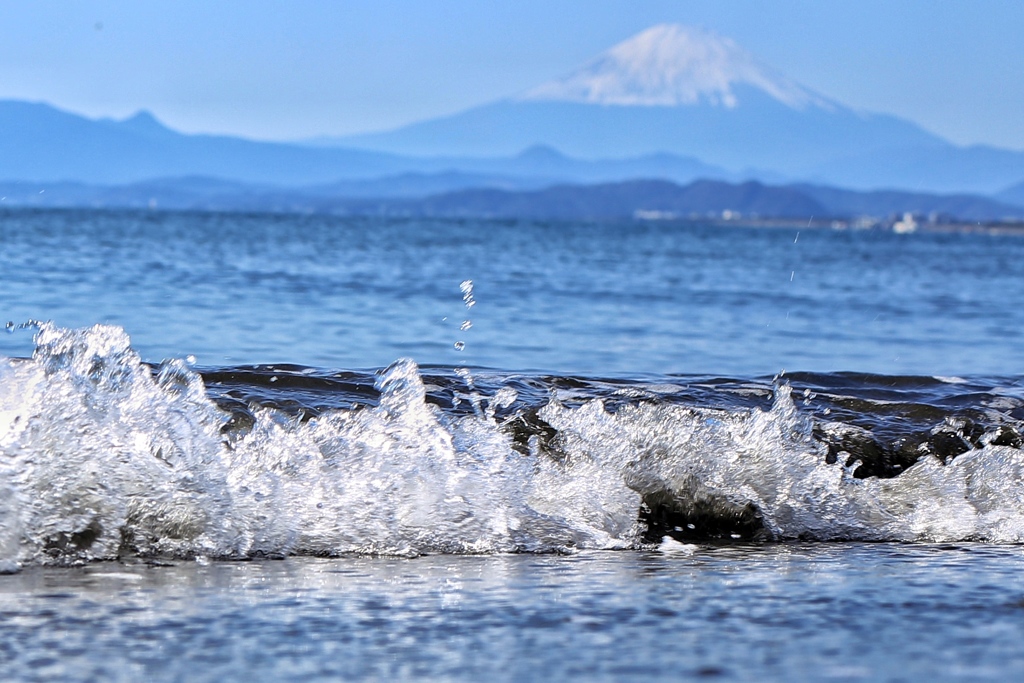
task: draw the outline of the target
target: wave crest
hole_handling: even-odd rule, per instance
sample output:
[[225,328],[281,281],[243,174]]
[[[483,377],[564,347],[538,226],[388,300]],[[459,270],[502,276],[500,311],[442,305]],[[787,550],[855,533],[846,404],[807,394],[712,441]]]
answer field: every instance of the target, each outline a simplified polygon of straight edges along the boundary
[[440,406],[413,360],[400,360],[375,377],[376,401],[298,415],[250,400],[243,422],[216,405],[200,374],[178,359],[152,367],[140,361],[123,329],[100,325],[74,331],[40,323],[33,358],[0,364],[0,572],[26,564],[67,563],[130,556],[216,557],[231,558],[295,554],[563,552],[581,548],[652,547],[668,535],[685,542],[703,538],[940,541],[1024,542],[1024,453],[987,435],[947,461],[925,453],[897,476],[857,478],[857,458],[834,448],[849,426],[817,419],[800,410],[787,384],[776,385],[770,407],[722,408],[661,402],[652,388],[572,400],[551,385],[550,395],[534,406],[522,401],[513,378],[484,395]]

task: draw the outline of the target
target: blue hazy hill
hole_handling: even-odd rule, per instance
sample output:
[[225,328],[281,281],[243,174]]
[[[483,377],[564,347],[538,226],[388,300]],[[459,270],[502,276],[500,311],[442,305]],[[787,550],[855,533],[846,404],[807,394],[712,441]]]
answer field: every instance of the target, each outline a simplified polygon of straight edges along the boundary
[[164,176],[204,175],[244,181],[295,184],[332,181],[340,178],[379,175],[400,170],[403,164],[390,154],[342,149],[313,149],[293,144],[260,142],[227,136],[182,134],[165,127],[150,114],[143,112],[123,121],[90,119],[57,109],[47,104],[5,100],[0,102],[0,178],[34,180],[74,180],[98,183],[123,183]]
[[700,177],[731,178],[727,171],[690,158],[667,154],[653,154],[635,158],[584,160],[570,158],[549,147],[534,146],[509,156],[460,158],[449,154],[428,157],[292,143],[262,142],[227,136],[182,134],[167,127],[146,111],[124,120],[91,119],[42,104],[0,99],[0,180],[64,181],[100,184],[124,184],[159,178],[191,176],[280,185],[303,185],[368,180],[405,174],[403,195],[419,194],[478,186],[522,188],[558,181],[589,182],[622,180],[631,177],[660,177],[684,183]]
[[1024,180],[1004,189],[995,195],[995,199],[1011,204],[1024,207]]

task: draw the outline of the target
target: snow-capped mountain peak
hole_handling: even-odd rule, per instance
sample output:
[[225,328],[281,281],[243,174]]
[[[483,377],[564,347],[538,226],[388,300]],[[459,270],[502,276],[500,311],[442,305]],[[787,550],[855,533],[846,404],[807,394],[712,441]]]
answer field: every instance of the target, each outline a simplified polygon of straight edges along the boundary
[[827,101],[761,63],[731,40],[706,30],[675,24],[662,24],[650,28],[609,49],[570,75],[544,84],[525,93],[520,99],[527,101],[556,101],[629,106],[670,106],[691,105],[703,102],[732,108],[740,104],[734,85],[752,86],[791,108],[802,109],[809,106],[829,107]]

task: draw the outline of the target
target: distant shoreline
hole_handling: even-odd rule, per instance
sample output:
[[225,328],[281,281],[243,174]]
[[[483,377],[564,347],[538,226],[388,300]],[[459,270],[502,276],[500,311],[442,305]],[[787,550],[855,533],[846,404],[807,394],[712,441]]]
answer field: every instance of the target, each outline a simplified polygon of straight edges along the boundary
[[0,182],[0,205],[51,208],[158,209],[393,217],[548,220],[685,221],[729,225],[744,224],[756,227],[815,225],[840,229],[883,228],[902,233],[918,231],[1018,231],[1024,223],[1024,207],[981,195],[944,195],[891,190],[861,191],[807,184],[769,185],[754,181],[738,183],[703,179],[684,185],[665,180],[643,179],[587,184],[557,183],[534,189],[513,189],[479,185],[464,187],[429,186],[422,177],[414,185],[397,178],[379,178],[368,186],[339,185],[292,187],[263,186],[215,178],[180,177],[119,186],[13,181]]
[[[317,210],[282,207],[276,208],[136,206],[41,205],[9,203],[3,202],[0,206],[0,217],[23,212],[64,213],[83,211],[148,214],[153,213],[239,214],[298,215],[342,219],[427,220],[502,222],[601,223],[650,224],[736,228],[803,230],[827,230],[865,232],[901,232],[893,228],[902,218],[890,217],[885,219],[793,217],[764,218],[746,217],[726,218],[707,216],[661,216],[656,218],[637,216],[573,217],[517,216],[510,215],[418,214],[403,212],[364,212]],[[935,221],[921,220],[907,233],[925,233],[948,234],[967,233],[997,235],[1024,236],[1024,220],[994,221],[963,221],[959,220]]]
[[[768,229],[820,230],[824,229],[860,231],[893,231],[894,219],[880,220],[870,225],[858,225],[858,220],[844,219],[816,219],[812,218],[749,219],[709,219],[683,218],[656,220],[634,219],[640,222],[687,223],[725,227],[763,228]],[[910,232],[933,233],[970,233],[1024,236],[1024,221],[964,221],[930,222],[926,221],[917,224],[916,229]]]

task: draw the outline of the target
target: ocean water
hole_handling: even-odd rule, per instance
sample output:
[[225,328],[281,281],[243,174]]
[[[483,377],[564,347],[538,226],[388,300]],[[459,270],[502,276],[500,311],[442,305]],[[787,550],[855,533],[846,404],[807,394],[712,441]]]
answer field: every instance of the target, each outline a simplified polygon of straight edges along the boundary
[[0,213],[0,299],[9,332],[0,338],[0,578],[0,670],[13,680],[429,679],[734,680],[1005,680],[1024,670],[1024,587],[1019,577],[1024,541],[1024,344],[1024,239],[1014,236],[720,227],[685,223],[575,223],[374,219],[286,215],[24,210]]

